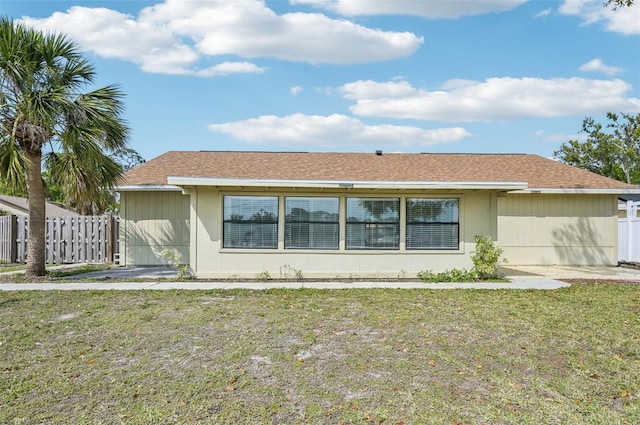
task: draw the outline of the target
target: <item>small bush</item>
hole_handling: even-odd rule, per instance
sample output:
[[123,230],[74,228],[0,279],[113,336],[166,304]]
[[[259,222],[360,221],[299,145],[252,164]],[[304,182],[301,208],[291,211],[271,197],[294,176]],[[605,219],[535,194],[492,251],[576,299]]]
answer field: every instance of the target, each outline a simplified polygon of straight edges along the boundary
[[421,271],[417,273],[417,277],[424,282],[429,282],[433,283],[442,282],[472,282],[478,279],[477,273],[473,270],[459,269],[454,268],[450,270],[445,270],[444,272],[436,273],[432,272],[431,270]]
[[178,278],[183,279],[192,279],[194,276],[190,269],[189,265],[182,263],[182,255],[176,250],[167,248],[162,251],[161,254],[164,257],[168,264],[176,268],[177,272]]
[[456,269],[446,270],[440,273],[435,273],[429,270],[417,272],[417,277],[424,282],[471,282],[479,280],[497,279],[497,271],[503,249],[495,246],[494,242],[490,237],[482,235],[476,235],[475,239],[476,245],[476,249],[471,252],[474,266],[471,270],[463,269]]
[[270,279],[271,279],[270,273],[266,270],[262,272],[261,272],[256,275],[256,279],[262,281],[266,281]]
[[475,239],[476,245],[476,250],[471,252],[472,256],[471,258],[474,265],[473,269],[477,274],[480,279],[492,279],[497,277],[497,271],[503,249],[495,246],[494,241],[488,236],[480,235],[476,235]]
[[299,280],[303,279],[303,274],[302,270],[300,270],[288,265],[284,265],[280,267],[280,278],[287,279],[295,279]]

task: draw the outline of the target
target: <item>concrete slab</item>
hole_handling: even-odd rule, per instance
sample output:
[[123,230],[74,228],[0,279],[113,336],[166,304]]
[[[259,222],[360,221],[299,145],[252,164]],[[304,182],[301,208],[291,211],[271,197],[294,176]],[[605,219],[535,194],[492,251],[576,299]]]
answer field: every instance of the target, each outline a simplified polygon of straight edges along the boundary
[[135,279],[178,279],[178,272],[176,268],[171,266],[133,266],[131,267],[116,267],[111,269],[80,274],[68,277],[68,279],[82,280],[85,279],[116,279],[120,280]]
[[584,279],[591,280],[595,279],[608,280],[633,281],[640,281],[640,269],[628,267],[597,266],[517,266],[509,265],[505,267],[501,267],[501,270],[507,278],[512,278],[527,279],[532,278],[536,279],[543,278],[547,278],[559,280],[566,279]]
[[[124,267],[78,275],[68,278],[75,281],[67,283],[28,283],[22,284],[0,283],[0,291],[31,290],[169,290],[173,289],[188,290],[241,289],[260,290],[284,288],[289,289],[311,288],[322,289],[376,288],[405,289],[528,289],[551,290],[570,286],[561,279],[615,280],[640,282],[640,270],[626,267],[564,266],[511,266],[500,269],[511,282],[501,283],[481,282],[459,283],[425,283],[414,281],[353,281],[347,282],[325,281],[280,282],[266,281],[218,281],[214,282],[200,281],[173,281],[177,276],[177,269],[167,266],[154,266],[152,267]],[[88,283],[86,279],[95,280]]]
[[232,289],[266,290],[271,289],[301,289],[305,288],[324,289],[378,289],[382,288],[391,289],[480,289],[489,290],[512,289],[527,289],[550,290],[571,286],[564,282],[547,279],[515,279],[511,282],[499,283],[485,283],[481,282],[459,283],[387,282],[335,282],[331,281],[297,282],[210,282],[201,281],[181,282],[162,281],[114,282],[80,282],[58,283],[32,283],[16,284],[4,283],[0,284],[0,291],[62,290],[207,290]]
[[[502,275],[509,279],[550,279],[554,280],[571,279],[600,279],[607,280],[640,281],[640,269],[628,267],[594,266],[525,266],[509,265],[501,268]],[[177,280],[178,272],[176,268],[169,266],[137,266],[135,267],[116,267],[108,270],[92,272],[70,276],[66,279],[73,280],[97,280],[101,279],[125,281],[130,280]],[[375,287],[376,282],[348,282],[349,286],[357,283],[369,287]],[[50,269],[73,267],[73,265],[52,266]],[[400,287],[408,282],[392,282]],[[1,274],[24,273],[23,271],[3,273]],[[288,287],[290,283],[284,282],[281,287]],[[261,282],[256,282],[256,287],[261,287]],[[231,285],[238,282],[227,282]],[[275,285],[274,281],[268,284]],[[392,283],[386,281],[387,285]]]

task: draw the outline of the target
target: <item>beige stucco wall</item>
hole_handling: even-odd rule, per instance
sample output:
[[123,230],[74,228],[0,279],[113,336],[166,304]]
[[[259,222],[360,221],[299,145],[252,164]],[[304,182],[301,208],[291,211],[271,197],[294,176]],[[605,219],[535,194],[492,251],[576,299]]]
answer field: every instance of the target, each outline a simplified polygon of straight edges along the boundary
[[[617,265],[617,204],[615,195],[499,194],[489,191],[416,191],[302,190],[264,190],[236,188],[229,190],[207,187],[187,188],[187,196],[178,191],[156,192],[122,192],[121,197],[121,212],[122,216],[120,240],[121,264],[163,264],[167,261],[160,253],[168,247],[178,251],[199,277],[255,277],[266,270],[273,277],[279,277],[284,265],[299,270],[307,277],[381,277],[414,276],[420,270],[442,271],[453,268],[470,268],[475,234],[491,235],[505,251],[504,255],[512,265],[563,264],[579,265],[594,264]],[[460,248],[456,251],[413,251],[404,249],[404,222],[401,221],[400,250],[386,251],[364,251],[344,250],[344,213],[341,214],[341,249],[337,251],[307,250],[285,250],[283,246],[283,196],[339,196],[343,209],[345,196],[400,197],[402,206],[405,197],[460,197]],[[222,249],[222,197],[228,195],[281,195],[280,247],[276,250],[246,249]]]
[[182,257],[182,263],[189,263],[189,217],[190,211],[189,196],[184,195],[179,191],[165,191],[161,192],[143,191],[136,192],[122,192],[120,199],[121,204],[120,211],[122,219],[120,225],[120,265],[150,265],[167,264],[167,259],[161,254],[164,249],[175,249]]
[[504,255],[511,265],[541,265],[548,264],[571,265],[617,265],[617,199],[615,195],[539,194],[511,194],[498,198],[497,243],[504,248]]
[[234,195],[277,194],[272,191],[251,189],[221,190],[205,187],[189,188],[191,196],[191,265],[198,277],[255,277],[266,270],[271,277],[280,277],[281,269],[288,266],[301,271],[305,277],[396,277],[401,276],[414,277],[417,272],[423,270],[443,271],[444,269],[472,267],[470,252],[474,247],[474,235],[479,234],[496,235],[496,195],[486,191],[471,192],[435,192],[328,190],[280,190],[276,193],[281,196],[341,196],[341,208],[345,208],[343,198],[347,196],[380,197],[400,197],[403,206],[405,197],[460,197],[460,246],[458,251],[408,251],[404,249],[404,221],[401,221],[400,250],[388,251],[364,251],[344,250],[345,213],[341,213],[341,249],[337,251],[307,250],[285,250],[283,246],[283,197],[280,201],[280,245],[278,250],[248,249],[222,249],[222,195]]

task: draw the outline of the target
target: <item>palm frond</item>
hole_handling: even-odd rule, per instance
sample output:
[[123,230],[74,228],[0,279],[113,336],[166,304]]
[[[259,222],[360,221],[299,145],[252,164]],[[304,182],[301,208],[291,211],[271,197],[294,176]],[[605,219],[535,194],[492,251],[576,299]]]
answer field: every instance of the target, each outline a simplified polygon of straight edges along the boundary
[[13,192],[24,192],[26,188],[25,175],[25,158],[19,147],[10,137],[4,136],[6,137],[0,137],[0,178]]

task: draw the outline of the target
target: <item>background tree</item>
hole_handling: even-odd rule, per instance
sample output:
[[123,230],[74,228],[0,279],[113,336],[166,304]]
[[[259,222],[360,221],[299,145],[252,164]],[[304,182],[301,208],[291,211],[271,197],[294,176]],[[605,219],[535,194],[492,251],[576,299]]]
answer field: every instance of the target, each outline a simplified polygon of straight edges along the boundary
[[116,160],[122,167],[125,172],[147,161],[135,150],[131,148],[122,148],[115,151],[113,155]]
[[[50,201],[61,203],[74,209],[82,215],[101,215],[108,211],[116,213],[119,208],[119,200],[114,191],[107,189],[103,189],[96,193],[79,193],[74,189],[75,181],[67,181],[68,174],[68,170],[63,167],[61,173],[54,174],[56,169],[56,162],[51,163],[45,162],[46,171],[43,174],[46,185],[46,199]],[[111,157],[121,166],[123,173],[146,161],[136,150],[129,148],[123,148],[112,152]]]
[[[62,204],[75,210],[82,215],[101,215],[107,212],[118,213],[120,205],[119,198],[114,190],[104,189],[90,198],[80,202],[68,196],[68,192],[58,182],[54,181],[49,170],[45,168],[42,173],[45,189],[45,200],[51,202]],[[126,148],[112,154],[112,156],[121,166],[124,172],[127,171],[147,161],[135,150],[130,148]],[[15,196],[26,197],[27,195],[24,183],[14,187],[0,180],[0,194]]]
[[573,139],[562,145],[560,149],[554,152],[554,157],[564,163],[578,167],[605,176],[629,183],[640,183],[640,115],[622,114],[618,115],[610,112],[606,115],[610,121],[605,127],[591,118],[585,118],[582,127],[582,132],[589,134],[585,143]]
[[613,6],[614,11],[615,10],[621,7],[630,7],[634,4],[634,0],[606,0],[604,3],[604,7]]
[[26,272],[28,276],[42,276],[45,272],[45,183],[42,176],[42,166],[47,169],[52,180],[60,185],[66,196],[79,202],[94,199],[104,188],[112,188],[123,174],[122,166],[109,155],[125,148],[129,129],[121,116],[123,112],[123,94],[117,86],[112,85],[88,91],[95,78],[95,70],[81,54],[78,45],[63,35],[42,32],[5,18],[0,18],[0,179],[17,188],[23,183],[29,198],[29,233]]

